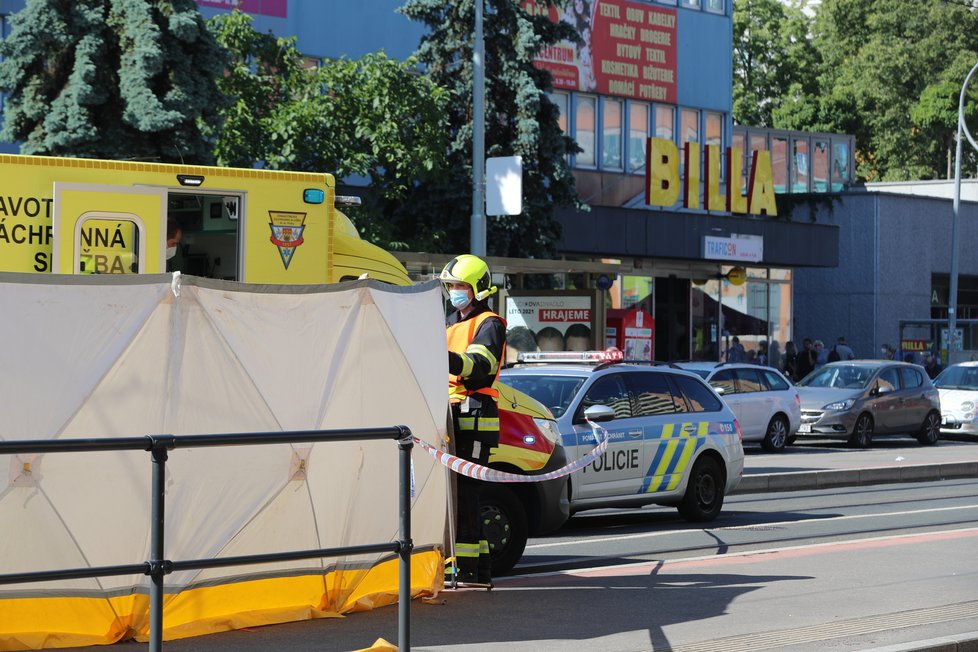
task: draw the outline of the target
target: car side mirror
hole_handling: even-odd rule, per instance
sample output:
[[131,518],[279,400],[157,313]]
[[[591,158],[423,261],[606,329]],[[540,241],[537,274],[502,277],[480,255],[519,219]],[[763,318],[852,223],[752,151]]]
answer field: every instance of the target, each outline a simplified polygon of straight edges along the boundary
[[593,422],[600,422],[611,421],[616,417],[614,409],[608,406],[602,405],[594,405],[584,410],[584,418]]
[[875,395],[881,395],[887,393],[891,391],[890,387],[882,385],[878,385],[875,389]]
[[711,386],[715,391],[718,395],[722,396],[723,395],[725,391],[724,387],[723,387],[719,385],[711,385]]

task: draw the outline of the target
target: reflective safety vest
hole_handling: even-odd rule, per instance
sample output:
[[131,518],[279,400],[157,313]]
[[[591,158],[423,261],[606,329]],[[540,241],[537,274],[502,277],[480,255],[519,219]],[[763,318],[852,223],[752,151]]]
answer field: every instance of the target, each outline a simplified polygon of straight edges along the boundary
[[[470,346],[473,338],[479,327],[489,317],[500,319],[505,324],[500,316],[488,310],[470,319],[460,321],[448,327],[447,331],[448,349],[464,356],[480,355],[486,358],[486,353]],[[492,397],[495,401],[498,396],[498,391],[492,387],[499,374],[503,359],[502,354],[500,359],[495,361],[495,373],[485,386],[472,388],[464,386],[466,379],[449,373],[449,395],[450,403],[461,403],[465,397],[474,394],[480,394]]]

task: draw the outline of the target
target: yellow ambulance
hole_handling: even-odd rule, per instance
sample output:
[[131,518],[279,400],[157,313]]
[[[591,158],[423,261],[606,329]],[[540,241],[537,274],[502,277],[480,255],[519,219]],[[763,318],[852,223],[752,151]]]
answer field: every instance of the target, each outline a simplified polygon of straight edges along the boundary
[[[398,285],[411,283],[403,267],[390,253],[361,239],[351,221],[336,207],[335,180],[331,174],[0,154],[0,271],[31,272],[120,274],[178,271],[197,276],[254,283],[313,284],[355,279],[363,275]],[[179,245],[167,252],[167,230],[181,232]]]

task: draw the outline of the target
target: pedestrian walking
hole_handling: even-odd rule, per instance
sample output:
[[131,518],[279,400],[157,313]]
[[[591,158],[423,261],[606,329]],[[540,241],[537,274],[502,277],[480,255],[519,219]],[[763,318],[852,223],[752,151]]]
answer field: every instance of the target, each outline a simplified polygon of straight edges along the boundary
[[819,339],[814,340],[815,362],[815,368],[818,369],[825,365],[828,361],[828,352],[825,348],[824,343]]
[[781,369],[785,376],[793,381],[797,379],[796,373],[798,354],[796,348],[796,344],[790,340],[785,343],[785,351],[783,357],[783,363]]
[[798,353],[796,364],[796,380],[800,380],[806,376],[814,370],[816,366],[817,356],[812,340],[809,338],[804,338],[802,351]]

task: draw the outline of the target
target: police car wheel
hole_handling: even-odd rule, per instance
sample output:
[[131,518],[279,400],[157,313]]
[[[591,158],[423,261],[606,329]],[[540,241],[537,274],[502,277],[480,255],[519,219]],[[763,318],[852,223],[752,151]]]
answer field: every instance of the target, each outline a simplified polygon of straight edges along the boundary
[[491,570],[493,576],[500,576],[511,570],[519,561],[524,551],[528,537],[528,523],[525,510],[519,499],[509,488],[493,483],[487,483],[482,486],[480,501],[483,524],[483,531],[490,546]]
[[704,522],[714,520],[719,513],[723,505],[725,483],[722,470],[718,462],[711,457],[701,457],[695,464],[691,472],[682,502],[678,508],[680,515],[688,521],[697,522]]

